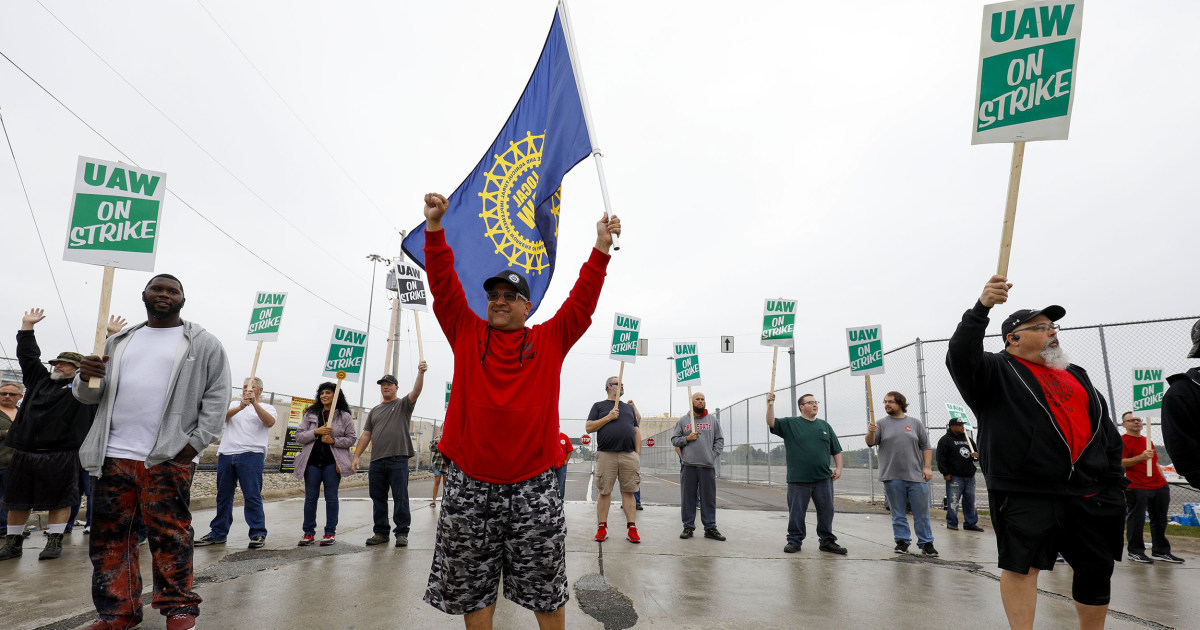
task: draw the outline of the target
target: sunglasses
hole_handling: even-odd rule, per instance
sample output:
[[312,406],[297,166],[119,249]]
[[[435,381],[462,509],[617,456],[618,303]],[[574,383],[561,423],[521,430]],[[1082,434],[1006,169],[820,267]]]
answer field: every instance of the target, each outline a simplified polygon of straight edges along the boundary
[[519,299],[524,301],[525,297],[521,294],[515,291],[487,291],[486,295],[488,302],[495,302],[501,299],[506,302],[515,302]]

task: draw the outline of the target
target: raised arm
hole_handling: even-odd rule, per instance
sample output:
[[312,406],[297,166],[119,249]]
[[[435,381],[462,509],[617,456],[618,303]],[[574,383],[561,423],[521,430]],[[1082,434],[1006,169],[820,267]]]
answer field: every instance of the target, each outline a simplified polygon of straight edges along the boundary
[[427,361],[420,361],[418,365],[418,374],[414,382],[412,391],[408,394],[408,398],[411,403],[415,405],[423,389],[423,381],[424,375],[428,368]]

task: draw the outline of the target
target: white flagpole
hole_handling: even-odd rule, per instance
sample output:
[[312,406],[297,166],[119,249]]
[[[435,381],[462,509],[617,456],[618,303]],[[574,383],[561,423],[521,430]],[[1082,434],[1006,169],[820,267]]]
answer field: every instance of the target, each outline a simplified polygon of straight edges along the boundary
[[[602,153],[598,145],[591,117],[589,103],[584,82],[580,59],[574,42],[569,13],[566,0],[559,0],[558,4],[560,12],[564,34],[573,71],[592,148],[592,153],[597,170],[605,211],[606,219],[611,213],[611,207],[605,174],[602,163]],[[620,250],[619,236],[613,234],[613,250]]]

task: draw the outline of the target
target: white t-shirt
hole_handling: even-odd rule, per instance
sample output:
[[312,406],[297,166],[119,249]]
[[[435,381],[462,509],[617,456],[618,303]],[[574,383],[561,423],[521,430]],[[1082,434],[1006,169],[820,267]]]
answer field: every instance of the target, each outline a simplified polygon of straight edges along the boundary
[[108,384],[116,387],[116,391],[106,453],[107,457],[144,461],[155,444],[167,400],[168,390],[175,360],[183,340],[184,326],[168,328],[154,328],[144,326],[133,332],[121,356],[116,383]]
[[[227,421],[217,453],[230,455],[245,453],[257,453],[264,454],[269,440],[270,427],[264,426],[255,409],[252,405],[240,411]],[[260,401],[259,405],[273,418],[277,418],[277,412],[274,406]],[[230,405],[230,410],[240,406],[240,401],[233,401]]]

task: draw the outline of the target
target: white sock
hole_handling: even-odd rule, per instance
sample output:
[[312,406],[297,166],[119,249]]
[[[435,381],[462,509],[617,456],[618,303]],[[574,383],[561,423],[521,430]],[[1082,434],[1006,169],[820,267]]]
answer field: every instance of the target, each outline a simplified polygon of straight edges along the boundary
[[24,525],[16,525],[9,524],[7,527],[7,535],[22,535],[25,527]]
[[61,523],[59,524],[50,524],[49,531],[53,534],[61,534],[65,533],[66,523]]

